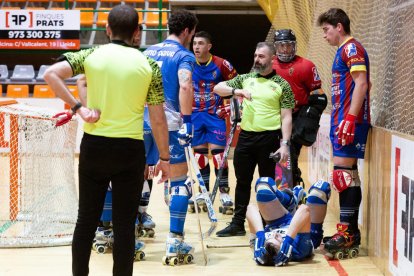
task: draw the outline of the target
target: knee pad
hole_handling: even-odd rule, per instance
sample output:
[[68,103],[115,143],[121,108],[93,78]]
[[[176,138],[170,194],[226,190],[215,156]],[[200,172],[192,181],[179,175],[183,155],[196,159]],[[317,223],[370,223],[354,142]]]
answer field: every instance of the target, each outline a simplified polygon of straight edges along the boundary
[[330,185],[329,183],[322,180],[319,180],[311,186],[308,192],[307,202],[314,204],[326,205],[329,199],[331,194],[331,190]]
[[360,181],[358,171],[356,166],[349,168],[337,166],[334,166],[334,169],[331,176],[332,180],[333,187],[336,191],[340,193],[350,187],[360,186]]
[[274,180],[272,178],[268,177],[260,177],[256,182],[255,187],[256,197],[258,202],[262,202],[263,203],[272,201],[276,199],[277,199],[276,190],[277,192],[276,184]]
[[194,149],[194,156],[197,161],[198,165],[200,170],[203,169],[209,165],[208,154],[208,149],[206,148],[201,148],[199,149]]
[[193,182],[190,178],[188,178],[185,180],[171,181],[171,196],[176,195],[183,196],[187,196],[190,198],[192,195],[192,184],[194,184],[194,180]]
[[[218,170],[220,167],[221,163],[223,159],[224,153],[224,149],[213,149],[211,151],[213,158],[214,167]],[[228,168],[227,159],[224,165],[224,168]]]

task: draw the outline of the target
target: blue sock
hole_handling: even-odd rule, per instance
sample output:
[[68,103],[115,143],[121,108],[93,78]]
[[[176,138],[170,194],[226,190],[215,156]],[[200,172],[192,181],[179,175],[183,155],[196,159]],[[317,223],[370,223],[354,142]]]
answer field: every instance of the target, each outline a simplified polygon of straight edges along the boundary
[[170,209],[169,207],[170,213],[170,232],[181,235],[183,235],[185,219],[186,217],[189,197],[184,191],[186,188],[184,184],[185,180],[176,180],[171,182],[171,192]]

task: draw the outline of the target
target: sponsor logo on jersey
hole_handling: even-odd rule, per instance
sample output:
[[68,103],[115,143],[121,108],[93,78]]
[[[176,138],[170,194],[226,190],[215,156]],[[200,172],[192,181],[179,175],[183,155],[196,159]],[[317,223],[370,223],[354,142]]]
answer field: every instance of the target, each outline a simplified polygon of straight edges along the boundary
[[320,81],[320,77],[316,68],[317,67],[313,67],[312,69],[314,80],[315,81]]
[[346,45],[345,50],[346,53],[348,58],[352,56],[355,56],[357,53],[357,49],[355,44],[354,43],[350,43]]
[[212,77],[215,79],[217,76],[217,71],[213,71],[212,73]]
[[225,61],[224,59],[223,64],[229,71],[232,71],[233,69],[232,65],[226,60]]
[[289,69],[289,75],[292,76],[294,71],[294,68],[292,67],[290,68]]
[[341,104],[340,103],[337,103],[333,104],[333,109],[336,110],[340,108],[341,106]]

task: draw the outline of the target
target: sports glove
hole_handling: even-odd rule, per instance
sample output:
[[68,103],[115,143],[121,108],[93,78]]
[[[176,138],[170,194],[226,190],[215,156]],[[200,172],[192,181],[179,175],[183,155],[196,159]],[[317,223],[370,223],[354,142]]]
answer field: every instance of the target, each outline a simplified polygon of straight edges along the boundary
[[286,235],[283,242],[281,246],[281,248],[277,255],[273,258],[274,260],[275,266],[281,266],[285,265],[290,261],[293,248],[293,241],[294,241],[290,236]]
[[293,188],[293,193],[295,197],[297,204],[298,205],[306,203],[306,193],[303,188],[302,186],[298,185]]
[[53,116],[52,118],[57,118],[58,120],[56,122],[56,127],[62,126],[63,125],[67,123],[72,119],[73,113],[71,112],[60,112]]
[[228,104],[226,105],[222,105],[217,109],[216,114],[220,119],[224,119],[230,115],[230,105]]
[[264,265],[266,261],[265,256],[269,254],[268,253],[264,246],[265,240],[265,235],[264,231],[258,231],[256,234],[255,244],[254,249],[254,260],[260,265]]
[[193,135],[193,125],[191,121],[191,115],[184,115],[184,122],[178,132],[178,140],[181,146],[185,147],[187,146],[191,143]]
[[347,114],[344,120],[342,120],[336,130],[336,134],[338,138],[338,143],[342,145],[343,146],[350,144],[354,141],[355,124],[356,116],[351,114]]

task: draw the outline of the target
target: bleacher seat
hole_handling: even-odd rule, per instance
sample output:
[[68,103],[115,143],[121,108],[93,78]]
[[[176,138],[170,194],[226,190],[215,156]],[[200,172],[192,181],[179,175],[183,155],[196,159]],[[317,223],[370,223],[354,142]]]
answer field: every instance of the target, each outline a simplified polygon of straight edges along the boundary
[[105,27],[107,23],[108,19],[109,11],[110,13],[111,8],[99,8],[100,12],[99,11],[97,17],[97,21],[96,23],[98,27]]
[[15,98],[25,98],[29,97],[29,85],[22,85],[10,84],[7,86],[7,90],[6,97]]
[[[94,23],[94,15],[93,8],[88,8],[84,7],[86,8],[76,8],[76,10],[81,10],[80,15],[80,22],[82,27],[92,27],[92,26]],[[81,11],[83,10],[89,10],[87,11]],[[90,13],[89,11],[90,9]]]
[[[159,25],[159,14],[158,9],[147,9],[150,10],[155,10],[157,11],[152,11],[146,12],[146,17],[145,24],[149,27],[158,27]],[[167,25],[168,15],[166,11],[166,9],[161,9],[165,12],[162,12],[162,26],[164,27]]]
[[139,18],[139,24],[143,24],[144,18],[144,11],[143,13],[141,8],[135,8],[136,12],[137,11]]
[[44,80],[43,76],[47,68],[51,66],[49,65],[41,65],[39,69],[38,73],[36,77],[36,81],[39,82],[43,82]]
[[7,65],[3,64],[1,65],[0,66],[0,80],[6,80],[9,76],[8,68]]
[[17,82],[21,81],[26,82],[33,81],[33,80],[35,77],[35,71],[33,65],[16,65],[10,78],[11,81],[17,81]]
[[36,85],[34,86],[33,97],[36,98],[55,98],[55,94],[52,90],[49,85]]

